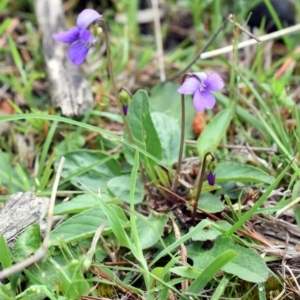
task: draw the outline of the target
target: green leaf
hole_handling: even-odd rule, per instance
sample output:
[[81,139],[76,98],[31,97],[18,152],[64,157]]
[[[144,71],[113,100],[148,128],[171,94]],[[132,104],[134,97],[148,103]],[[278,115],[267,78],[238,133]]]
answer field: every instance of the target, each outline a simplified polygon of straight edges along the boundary
[[5,9],[10,0],[2,0],[0,4],[0,11],[1,13],[4,9],[4,7]]
[[193,228],[186,234],[177,240],[160,251],[154,259],[153,257],[153,259],[149,265],[149,267],[153,266],[159,259],[177,249],[177,247],[183,243],[191,238],[196,233],[201,229],[211,225],[212,224],[210,220],[204,219]]
[[[150,94],[151,96],[150,104],[150,108],[151,112],[161,112],[166,114],[174,120],[177,124],[181,124],[181,96],[177,91],[180,85],[174,82],[168,81],[157,85],[152,89]],[[193,119],[195,115],[195,111],[192,100],[188,98],[185,102],[185,139],[193,139],[194,135],[192,129],[192,125]]]
[[233,251],[229,249],[221,253],[214,259],[209,264],[194,281],[189,287],[186,292],[189,293],[197,295],[201,292],[209,281],[214,277],[217,272],[226,267],[228,263],[234,259],[237,259],[238,255],[238,254]]
[[271,193],[276,187],[282,179],[287,173],[287,172],[292,164],[292,161],[277,177],[274,181],[266,190],[250,209],[242,215],[240,216],[239,220],[236,221],[228,231],[227,229],[226,235],[229,236],[234,233],[237,229],[242,227],[245,222],[250,219],[268,197]]
[[211,213],[222,212],[224,208],[223,202],[216,196],[213,194],[209,193],[205,193],[200,195],[198,203],[198,207],[199,207],[204,210]]
[[[145,150],[156,158],[158,159],[162,159],[162,149],[158,135],[153,124],[149,109],[149,98],[146,92],[142,90],[140,90],[135,93],[129,106],[127,117],[128,124],[135,143],[137,146]],[[132,149],[128,154],[128,147],[125,153],[127,160],[131,163],[133,162],[132,155]],[[156,163],[143,155],[140,156],[152,166],[156,166]]]
[[18,262],[23,260],[27,258],[33,254],[38,250],[41,245],[42,241],[40,233],[40,228],[38,224],[33,224],[33,225],[26,228],[25,232],[18,237],[16,242],[12,250],[12,257],[13,255],[15,261]]
[[[83,194],[71,199],[70,201],[60,203],[54,207],[54,215],[73,214],[77,214],[85,210],[89,209],[93,207],[99,206],[99,200],[95,198],[96,197],[90,194]],[[109,201],[113,199],[113,196],[109,193],[104,193],[100,195],[102,201],[108,202]]]
[[[103,201],[99,201],[99,204],[102,210],[105,214],[106,215],[108,220],[111,225],[111,229],[119,243],[124,246],[130,249],[132,249],[133,246],[127,233],[125,229],[126,225],[126,224],[124,224],[125,219],[127,224],[127,221],[128,221],[123,211],[120,207],[114,207],[113,205],[109,205]],[[119,217],[120,213],[124,214],[123,215],[123,220]],[[115,208],[117,208],[122,211],[119,211]]]
[[[209,226],[207,227],[202,229],[197,232],[192,238],[193,241],[204,241],[208,240],[212,241],[216,239],[219,236],[223,234],[215,227],[213,226]],[[222,221],[216,221],[215,224],[223,228],[225,229],[223,230],[229,230],[227,229],[231,228],[231,224],[226,221]]]
[[[0,116],[0,122],[20,120],[28,120],[33,124],[40,120],[49,120],[56,121],[64,123],[69,124],[95,132],[110,138],[114,141],[117,141],[124,144],[129,148],[138,150],[141,153],[158,164],[161,164],[160,160],[155,157],[136,145],[133,145],[123,138],[115,134],[111,133],[111,131],[100,128],[96,126],[91,125],[84,122],[79,122],[69,118],[62,117],[55,115],[48,115],[39,113],[29,114],[25,114],[22,113],[10,115]],[[167,169],[171,171],[168,167],[163,165]],[[0,76],[1,79],[1,73]]]
[[201,272],[190,266],[177,266],[179,267],[174,267],[170,269],[170,271],[180,277],[188,278],[190,279],[194,279],[198,277],[201,273]]
[[174,163],[178,161],[179,150],[180,138],[180,129],[177,123],[171,118],[165,114],[156,112],[151,114],[152,119],[160,140],[162,148],[163,153],[162,162],[167,165],[171,167]]
[[9,37],[8,35],[8,39],[10,47],[10,52],[13,58],[15,64],[21,76],[22,82],[25,86],[26,85],[28,81],[27,74],[23,65],[23,61],[17,48],[17,46],[15,42],[10,35]]
[[[86,190],[86,188],[97,191],[98,189],[106,186],[108,180],[116,176],[120,175],[120,167],[118,163],[113,156],[103,153],[99,151],[85,150],[76,150],[68,153],[64,155],[66,160],[64,166],[62,173],[62,177],[64,178],[64,182],[69,180],[72,184],[80,189]],[[55,164],[55,168],[57,169],[59,163],[59,159]],[[80,181],[83,185],[79,184]]]
[[217,182],[233,181],[246,182],[259,182],[271,184],[276,180],[265,172],[258,168],[240,163],[234,162],[224,162],[222,163],[218,163],[216,169],[216,178]]
[[64,296],[71,300],[74,299],[78,299],[82,296],[88,295],[90,287],[88,283],[84,277],[82,271],[84,258],[82,258],[81,261],[73,259],[67,266],[62,269],[59,265],[57,266],[59,271],[58,273],[58,277],[60,284],[61,289]]
[[[31,267],[33,268],[29,268],[25,270],[25,275],[26,273],[28,284],[27,282],[27,287],[38,284],[42,284],[46,286],[48,289],[53,290],[55,289],[55,283],[58,276],[58,271],[55,265],[58,264],[62,267],[66,266],[68,263],[68,258],[61,252],[60,251],[57,255],[53,256],[51,260],[47,259],[38,262]],[[53,263],[54,260],[54,265]]]
[[233,116],[233,111],[231,107],[222,111],[215,116],[209,123],[201,134],[197,141],[197,147],[201,160],[202,160],[207,152],[214,152],[218,146],[221,140],[224,136],[226,132],[231,120]]
[[[109,180],[107,184],[107,187],[109,190],[114,196],[127,203],[130,203],[130,174],[127,174],[116,177],[115,177]],[[135,191],[134,198],[134,204],[137,204],[142,202],[144,198],[145,194],[144,184],[141,178],[137,178]]]
[[[6,18],[1,22],[0,27],[0,35],[3,35],[7,29],[8,29],[11,24],[12,24],[13,20],[12,18],[7,18],[9,17]],[[2,8],[1,8],[3,4],[2,5],[3,1],[4,3],[10,1],[8,0],[2,0],[0,5],[0,13],[2,10]]]
[[[100,206],[98,206],[82,212],[72,217],[54,229],[50,234],[51,240],[53,245],[59,244],[60,240],[62,240],[67,243],[73,242],[91,237],[95,234],[96,230],[103,224],[105,223],[105,227],[104,232],[108,233],[111,229],[111,222],[107,219],[103,210]],[[123,211],[120,207],[114,205],[110,205],[110,207],[115,213],[118,218],[120,223],[124,226],[126,225],[128,221]]]
[[78,150],[82,148],[84,146],[85,142],[84,137],[78,132],[72,132],[65,136],[64,135],[64,139],[59,143],[55,146],[56,155],[59,157],[63,156],[64,154],[69,152]]
[[11,159],[9,155],[0,149],[0,167],[1,165],[0,172],[0,186],[2,185],[8,188],[10,194],[16,193],[20,191],[24,191],[26,190],[24,186],[20,180],[18,174],[16,170],[16,168],[12,167],[9,161]]
[[[3,235],[0,234],[0,266],[1,270],[3,270],[12,266],[11,254],[9,250],[9,248]],[[11,291],[15,291],[18,289],[19,283],[19,278],[20,274],[21,273],[17,272],[12,275],[8,276],[8,279],[10,283],[10,289]],[[0,291],[1,289],[1,283],[0,285]]]
[[143,216],[138,215],[137,218],[137,222],[136,220],[137,225],[139,240],[142,249],[146,249],[151,247],[152,246],[159,240],[162,235],[165,226],[167,222],[168,218],[166,215],[160,216],[154,215],[156,214],[151,213],[151,214],[148,218],[144,218]]
[[229,237],[225,237],[219,236],[215,241],[213,248],[209,250],[205,250],[201,248],[200,243],[196,242],[192,244],[187,246],[188,256],[190,258],[193,260],[193,267],[201,270],[201,271],[208,267],[218,256],[228,250],[232,250],[238,254],[239,256],[220,269],[226,272],[235,275],[242,279],[247,281],[256,283],[260,282],[264,282],[267,280],[269,272],[266,264],[259,254],[257,254],[254,250],[243,247],[234,243]]
[[0,264],[3,270],[4,269],[12,266],[12,263],[8,246],[4,237],[1,233],[0,236]]

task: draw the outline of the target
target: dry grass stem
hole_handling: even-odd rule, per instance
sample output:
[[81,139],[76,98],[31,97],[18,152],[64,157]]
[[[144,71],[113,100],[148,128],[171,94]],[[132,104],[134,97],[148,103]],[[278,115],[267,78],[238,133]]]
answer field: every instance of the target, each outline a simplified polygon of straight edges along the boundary
[[[262,42],[270,41],[275,39],[286,35],[291,34],[300,30],[300,24],[296,24],[298,25],[291,26],[287,28],[271,33],[261,36],[258,39]],[[210,51],[200,54],[199,59],[205,59],[232,52],[234,47],[235,46],[231,45],[216,50]],[[257,40],[256,40],[252,38],[252,39],[242,42],[236,45],[237,49],[242,49],[258,43]]]

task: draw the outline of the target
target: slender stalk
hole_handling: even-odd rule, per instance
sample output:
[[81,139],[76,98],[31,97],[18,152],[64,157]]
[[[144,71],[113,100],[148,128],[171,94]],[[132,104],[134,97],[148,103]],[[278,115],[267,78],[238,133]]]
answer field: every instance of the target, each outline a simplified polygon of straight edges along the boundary
[[[185,109],[184,94],[181,94],[181,136],[179,154],[178,158],[177,169],[175,175],[175,176],[171,190],[175,193],[177,188],[178,182],[180,175],[181,168],[182,162],[183,150],[184,146],[185,122]],[[200,83],[202,82],[200,78],[199,78],[194,74],[187,73],[183,76],[181,84],[183,84],[186,79],[192,77],[193,77],[200,81]]]
[[[108,31],[107,25],[104,20],[100,20],[103,26],[103,30],[105,38],[106,46],[106,52],[108,64],[108,69],[110,77],[112,83],[113,93],[114,93],[117,105],[123,121],[124,126],[129,138],[129,141],[133,144],[135,144],[126,117],[123,110],[122,104],[120,100],[119,93],[115,80],[112,63],[110,52],[109,34]],[[144,169],[140,161],[140,170],[142,178],[144,182],[145,187],[148,193],[149,197],[153,199],[156,204],[156,200],[151,191],[148,184],[147,183],[147,178]]]
[[209,153],[206,153],[201,164],[201,168],[199,173],[197,174],[200,174],[200,179],[198,176],[196,180],[196,185],[198,186],[197,191],[194,202],[193,206],[192,215],[192,223],[194,220],[196,215],[198,204],[199,198],[201,194],[203,183],[205,179],[206,163],[206,159],[208,155],[211,155],[214,159],[214,156],[210,153],[212,152],[207,152]]
[[121,87],[119,90],[119,92],[124,91],[130,96],[131,99],[133,96],[132,94],[127,87]]
[[125,129],[128,135],[130,142],[134,144],[134,140],[132,135],[127,121],[125,115],[123,111],[122,104],[119,97],[119,93],[116,84],[113,70],[111,57],[110,50],[110,46],[108,30],[107,25],[105,21],[101,20],[103,27],[104,37],[105,35],[106,48],[107,62],[110,79],[112,83],[113,92],[115,96],[116,102],[124,124]]
[[178,182],[180,175],[181,168],[182,162],[183,151],[184,147],[185,129],[185,107],[184,94],[181,94],[181,114],[182,112],[181,121],[181,135],[179,153],[177,167],[176,174],[175,172],[173,184],[171,189],[175,194],[177,188]]

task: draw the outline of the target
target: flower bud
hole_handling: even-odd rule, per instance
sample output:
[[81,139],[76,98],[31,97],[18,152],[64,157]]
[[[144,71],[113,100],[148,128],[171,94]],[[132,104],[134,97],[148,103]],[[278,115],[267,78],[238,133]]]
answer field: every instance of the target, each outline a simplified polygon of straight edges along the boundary
[[209,172],[207,176],[208,184],[211,186],[213,186],[215,183],[216,174],[215,174],[211,172]]

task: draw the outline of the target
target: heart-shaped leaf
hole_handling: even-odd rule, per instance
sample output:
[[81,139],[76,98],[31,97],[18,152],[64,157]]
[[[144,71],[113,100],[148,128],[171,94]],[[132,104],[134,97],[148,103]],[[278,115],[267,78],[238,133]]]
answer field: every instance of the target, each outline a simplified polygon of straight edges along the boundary
[[274,178],[267,173],[258,168],[240,163],[234,162],[223,162],[217,164],[216,171],[216,178],[217,182],[235,181],[244,182],[259,182],[271,184],[274,182]]
[[178,161],[179,150],[180,138],[180,129],[177,123],[171,118],[165,114],[156,112],[151,114],[152,119],[160,140],[162,148],[163,154],[162,159],[162,163],[168,166],[172,166],[176,162]]
[[[65,154],[65,162],[64,167],[62,172],[62,176],[66,181],[66,178],[69,179],[72,184],[80,189],[86,190],[86,188],[96,191],[100,188],[105,188],[108,180],[120,174],[120,167],[118,163],[113,156],[104,153],[100,151],[84,150],[77,150]],[[57,169],[59,161],[57,161],[55,165],[56,169]]]
[[246,248],[236,244],[228,237],[219,236],[215,241],[213,247],[209,250],[202,249],[200,243],[196,242],[192,244],[187,246],[188,253],[188,257],[193,260],[193,266],[198,269],[203,270],[221,254],[228,250],[232,250],[238,254],[239,256],[225,265],[222,270],[230,274],[235,275],[244,280],[255,283],[264,282],[267,280],[269,272],[266,264],[259,254],[257,254],[254,250]]
[[[114,196],[127,203],[130,203],[130,174],[126,174],[116,177],[112,178],[107,184],[107,186],[109,190]],[[137,204],[142,202],[145,195],[144,183],[143,182],[141,178],[137,178],[135,189],[134,199],[134,203]]]
[[139,241],[142,249],[146,249],[152,246],[158,241],[162,234],[168,218],[166,215],[161,216],[157,216],[157,215],[152,214],[148,218],[144,218],[144,217],[139,215],[136,222],[138,231]]
[[[140,90],[135,93],[129,106],[128,112],[126,117],[130,131],[136,145],[145,150],[154,157],[158,159],[162,159],[162,149],[160,141],[152,120],[149,109],[149,98],[147,92],[142,90]],[[133,164],[133,153],[132,149],[128,147],[124,147],[125,153],[126,158],[129,163]],[[153,167],[157,163],[141,154],[140,157]],[[128,139],[127,134],[124,138]]]

